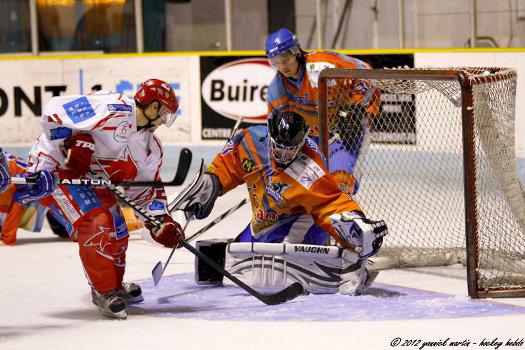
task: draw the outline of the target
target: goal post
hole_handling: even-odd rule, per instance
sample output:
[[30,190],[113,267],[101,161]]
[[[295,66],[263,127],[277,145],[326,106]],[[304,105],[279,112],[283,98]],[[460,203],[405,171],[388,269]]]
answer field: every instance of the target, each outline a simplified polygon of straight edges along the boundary
[[[359,186],[353,197],[361,204],[367,216],[373,219],[384,219],[389,227],[389,234],[385,239],[381,253],[375,260],[375,266],[382,268],[453,265],[461,263],[467,267],[468,294],[473,298],[525,296],[525,195],[517,177],[515,163],[515,125],[516,71],[509,68],[477,67],[448,69],[428,68],[384,69],[324,69],[319,76],[319,131],[320,147],[329,164],[336,157],[348,157],[355,145],[366,149],[359,151],[353,172]],[[371,114],[363,108],[356,108],[352,90],[358,83],[367,90],[379,90],[381,95],[380,113]],[[351,131],[360,125],[366,125],[365,135]],[[332,147],[335,141],[339,147]]]

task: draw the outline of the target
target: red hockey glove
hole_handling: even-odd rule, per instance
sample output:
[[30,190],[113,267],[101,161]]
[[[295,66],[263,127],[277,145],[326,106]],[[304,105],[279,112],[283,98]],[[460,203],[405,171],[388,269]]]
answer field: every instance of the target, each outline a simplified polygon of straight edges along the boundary
[[95,150],[95,144],[91,135],[83,133],[77,133],[65,140],[64,145],[67,152],[67,156],[65,164],[69,169],[67,170],[58,170],[61,179],[66,178],[79,178],[84,177],[89,170],[91,163],[93,154]]
[[152,223],[148,222],[144,225],[148,228],[153,239],[160,244],[166,247],[171,248],[175,247],[180,241],[180,240],[185,238],[184,233],[180,225],[175,221],[169,215],[165,214],[156,218],[163,223],[160,228],[155,227]]

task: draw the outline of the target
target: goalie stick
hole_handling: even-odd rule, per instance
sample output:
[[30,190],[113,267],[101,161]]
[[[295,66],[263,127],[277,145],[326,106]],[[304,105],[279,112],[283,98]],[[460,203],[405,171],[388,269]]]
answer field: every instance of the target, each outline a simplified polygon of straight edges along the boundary
[[[115,181],[113,182],[109,180],[99,179],[59,179],[59,185],[87,185],[98,186],[102,185],[121,186],[136,186],[147,187],[170,186],[179,186],[183,184],[187,176],[192,160],[192,152],[187,148],[183,148],[180,153],[179,160],[175,176],[172,181],[166,182],[144,181]],[[12,177],[11,179],[12,183],[19,185],[27,184],[26,178],[20,177]]]
[[247,203],[247,199],[245,198],[242,200],[237,204],[225,212],[220,215],[205,226],[187,238],[186,239],[188,242],[198,237],[220,222],[225,218],[234,212]]
[[[275,305],[283,303],[289,300],[293,299],[302,294],[304,290],[302,286],[299,282],[295,282],[281,291],[274,294],[266,295],[258,292],[231,274],[221,266],[216,263],[204,254],[199,251],[184,240],[180,240],[180,244],[196,256],[201,259],[210,266],[210,267],[229,279],[234,283],[259,300],[268,305]],[[126,203],[143,217],[157,227],[161,227],[161,222],[152,216],[130,199],[122,192],[112,185],[108,185],[108,188],[118,197]]]

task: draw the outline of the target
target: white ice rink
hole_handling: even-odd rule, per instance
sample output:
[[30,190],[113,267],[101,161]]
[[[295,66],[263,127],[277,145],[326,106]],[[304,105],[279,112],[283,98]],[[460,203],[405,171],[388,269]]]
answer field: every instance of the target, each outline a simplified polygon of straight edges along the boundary
[[[89,290],[77,252],[77,244],[57,237],[46,227],[43,233],[20,232],[16,247],[0,247],[0,349],[208,349],[354,349],[431,348],[426,342],[435,342],[433,348],[493,349],[525,349],[525,299],[471,300],[467,297],[464,267],[393,270],[382,272],[367,295],[355,297],[336,295],[318,295],[302,296],[281,306],[266,306],[239,289],[230,287],[212,289],[199,287],[193,283],[193,256],[187,251],[177,251],[158,287],[152,285],[151,270],[157,261],[166,261],[170,250],[155,246],[135,235],[131,237],[127,257],[126,280],[141,283],[146,301],[134,307],[128,307],[128,319],[123,321],[104,319],[91,302]],[[248,223],[249,207],[245,206],[211,230],[202,238],[223,238],[235,236]],[[244,194],[244,189],[240,188],[220,199],[210,217],[214,217],[237,202]],[[191,223],[187,233],[193,232],[204,225],[204,221]],[[518,340],[518,346],[505,345],[509,339]],[[453,342],[463,343],[452,347]]]

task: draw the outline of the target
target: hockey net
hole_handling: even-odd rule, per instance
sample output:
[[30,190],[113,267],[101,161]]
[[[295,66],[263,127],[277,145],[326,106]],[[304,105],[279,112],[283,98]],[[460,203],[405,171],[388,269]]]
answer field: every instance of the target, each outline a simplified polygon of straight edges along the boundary
[[[367,135],[353,172],[359,180],[359,188],[354,197],[360,204],[369,218],[386,220],[390,233],[385,239],[381,254],[373,259],[377,268],[440,266],[460,263],[466,265],[469,295],[473,297],[512,296],[525,295],[525,195],[516,174],[514,125],[515,119],[516,73],[513,69],[493,68],[469,68],[448,70],[428,69],[353,70],[329,69],[322,71],[319,82],[319,125],[321,149],[329,157],[331,143],[340,142],[345,145],[354,145],[359,123],[368,119]],[[367,118],[363,109],[353,108],[350,88],[358,78],[381,91],[380,115]]]

